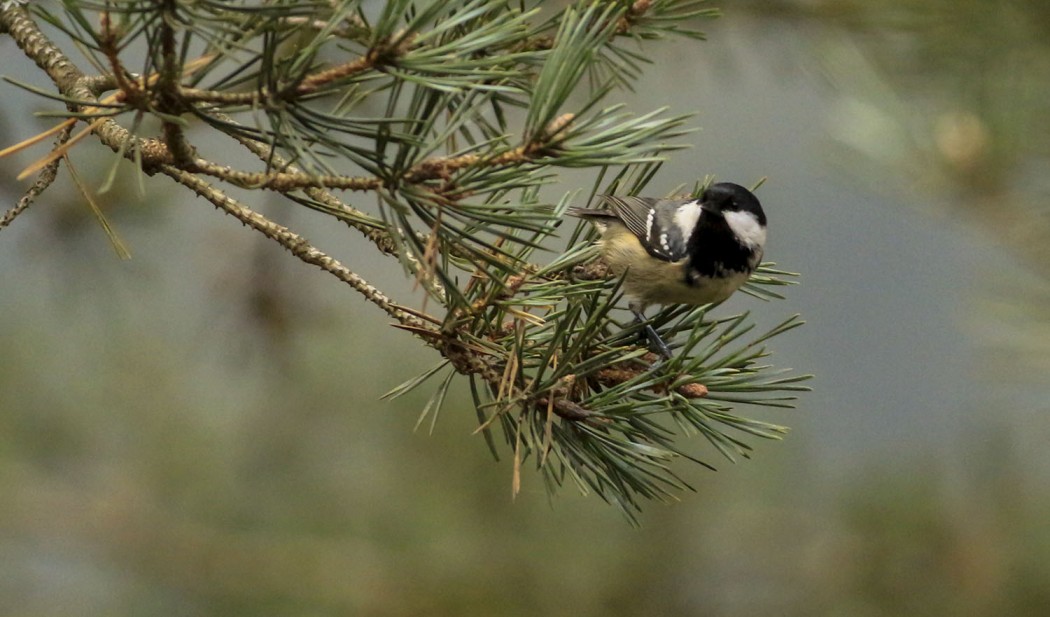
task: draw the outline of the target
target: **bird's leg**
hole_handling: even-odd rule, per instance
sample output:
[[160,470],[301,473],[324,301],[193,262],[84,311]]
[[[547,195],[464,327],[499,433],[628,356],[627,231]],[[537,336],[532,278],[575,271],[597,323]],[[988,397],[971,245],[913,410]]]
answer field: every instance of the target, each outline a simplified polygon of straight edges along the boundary
[[664,360],[668,360],[672,358],[672,354],[668,346],[650,324],[646,322],[642,307],[632,304],[629,308],[635,318],[635,322],[645,324],[640,337],[647,343],[650,350],[660,354]]

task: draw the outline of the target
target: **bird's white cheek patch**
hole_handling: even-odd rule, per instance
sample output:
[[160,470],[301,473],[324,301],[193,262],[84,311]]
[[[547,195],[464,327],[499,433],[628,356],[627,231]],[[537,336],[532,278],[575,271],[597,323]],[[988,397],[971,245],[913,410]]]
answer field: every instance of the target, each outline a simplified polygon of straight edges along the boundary
[[766,239],[766,229],[760,225],[754,215],[748,212],[738,211],[724,212],[723,214],[727,223],[734,233],[743,244],[752,248],[759,248],[764,246]]

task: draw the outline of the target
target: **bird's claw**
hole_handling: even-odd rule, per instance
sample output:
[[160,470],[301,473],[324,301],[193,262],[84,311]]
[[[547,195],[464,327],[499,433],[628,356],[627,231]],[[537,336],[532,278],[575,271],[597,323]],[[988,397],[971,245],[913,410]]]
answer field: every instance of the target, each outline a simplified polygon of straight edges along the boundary
[[655,329],[646,320],[641,310],[634,307],[631,309],[635,319],[635,323],[644,324],[639,336],[638,344],[646,344],[650,351],[659,355],[662,358],[650,366],[650,370],[655,371],[662,367],[664,363],[671,359],[673,355],[669,347]]

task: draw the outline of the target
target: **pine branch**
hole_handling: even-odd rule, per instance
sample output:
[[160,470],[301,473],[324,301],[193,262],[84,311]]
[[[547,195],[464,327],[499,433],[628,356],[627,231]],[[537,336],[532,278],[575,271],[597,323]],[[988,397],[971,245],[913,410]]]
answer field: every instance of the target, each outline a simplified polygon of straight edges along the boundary
[[[0,219],[0,229],[6,228],[21,214],[55,181],[61,159],[56,158],[41,169],[36,180],[14,206],[7,210]],[[59,148],[68,142],[72,134],[73,125],[69,124],[61,129],[55,142],[55,148]]]
[[[650,324],[679,351],[659,370],[651,370],[655,358],[638,343],[640,325],[621,322],[619,283],[596,257],[593,230],[583,224],[565,225],[568,206],[601,193],[637,194],[652,180],[662,160],[681,146],[689,118],[657,110],[635,114],[606,101],[612,90],[631,86],[641,72],[647,45],[673,35],[701,39],[691,20],[714,15],[698,0],[580,1],[542,19],[540,10],[503,0],[470,0],[465,3],[390,0],[376,17],[355,0],[327,3],[186,3],[137,0],[99,4],[80,0],[56,16],[40,6],[0,8],[0,25],[51,80],[57,92],[32,91],[63,103],[66,118],[60,143],[31,169],[55,170],[59,158],[90,135],[149,175],[163,175],[348,286],[441,356],[440,365],[390,391],[396,397],[442,375],[420,418],[435,422],[456,374],[468,376],[481,432],[495,455],[498,432],[514,456],[513,485],[520,488],[522,469],[530,459],[551,490],[569,481],[634,514],[646,499],[672,499],[687,486],[672,465],[680,457],[711,466],[682,448],[682,436],[699,436],[729,459],[749,455],[748,437],[779,438],[787,429],[740,415],[740,408],[790,407],[806,376],[788,376],[766,364],[769,341],[803,323],[794,315],[768,332],[756,334],[747,314],[714,318],[707,307],[667,307]],[[395,300],[295,232],[261,215],[247,202],[230,197],[229,188],[274,192],[363,236],[363,248],[393,257],[434,302],[424,311]],[[557,181],[560,167],[595,170],[590,193],[568,192],[555,204],[542,202],[540,188]],[[744,290],[764,300],[774,300],[795,275],[766,264]],[[36,20],[44,20],[85,52],[98,74],[85,74],[40,30]],[[201,131],[227,135],[236,145],[221,162],[195,145]],[[138,135],[143,117],[161,120],[157,136]],[[133,42],[147,45],[145,57],[127,52]],[[21,203],[4,217],[5,225],[26,207]],[[86,130],[69,135],[77,121],[89,122]]]

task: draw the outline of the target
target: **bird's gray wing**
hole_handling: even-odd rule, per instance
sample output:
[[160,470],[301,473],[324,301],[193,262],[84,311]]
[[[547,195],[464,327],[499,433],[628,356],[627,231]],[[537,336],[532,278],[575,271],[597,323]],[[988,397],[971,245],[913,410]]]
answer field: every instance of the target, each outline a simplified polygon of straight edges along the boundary
[[644,241],[650,231],[649,226],[652,214],[662,200],[654,198],[627,196],[599,195],[601,199],[610,206],[611,210],[624,224],[629,230]]
[[694,225],[699,215],[699,205],[695,199],[674,200],[642,197],[603,195],[602,198],[630,231],[639,238],[649,254],[659,259],[667,261],[676,261],[687,256],[689,235],[693,229],[682,230],[676,221],[676,215],[683,206],[692,206],[696,208],[695,216],[688,217]]

